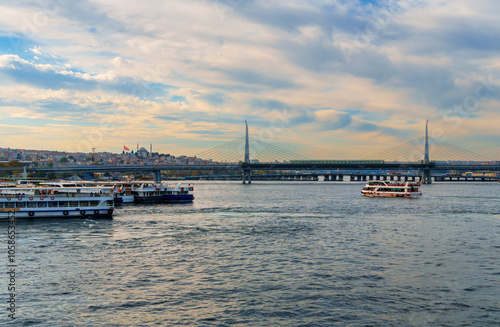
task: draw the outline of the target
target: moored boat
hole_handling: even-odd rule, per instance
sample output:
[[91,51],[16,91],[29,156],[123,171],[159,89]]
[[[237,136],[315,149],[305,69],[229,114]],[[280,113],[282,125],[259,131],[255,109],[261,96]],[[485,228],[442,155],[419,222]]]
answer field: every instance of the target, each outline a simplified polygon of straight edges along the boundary
[[7,188],[0,190],[0,219],[8,219],[10,214],[14,214],[16,218],[104,218],[111,218],[114,210],[113,195],[112,188],[67,187],[62,188],[52,187],[37,187],[21,188]]
[[363,196],[374,197],[404,197],[411,198],[420,197],[422,193],[419,188],[421,183],[417,182],[402,182],[380,181],[369,181],[361,191]]
[[130,191],[134,198],[134,203],[186,203],[194,201],[194,196],[189,192],[193,191],[193,184],[184,185],[180,183],[174,186],[169,185],[167,182],[141,181],[132,181],[128,182],[123,182],[120,189]]

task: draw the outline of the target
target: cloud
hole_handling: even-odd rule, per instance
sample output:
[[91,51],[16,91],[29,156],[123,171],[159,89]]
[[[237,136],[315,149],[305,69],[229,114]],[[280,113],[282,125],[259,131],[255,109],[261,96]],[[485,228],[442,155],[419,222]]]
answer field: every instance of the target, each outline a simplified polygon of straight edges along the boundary
[[95,74],[83,73],[47,64],[38,64],[22,59],[16,55],[0,55],[0,73],[14,82],[22,84],[27,84],[35,87],[47,89],[68,89],[88,91],[99,89],[103,89],[112,92],[118,92],[142,98],[153,98],[159,95],[164,95],[170,86],[139,80],[128,77],[116,77],[108,72],[103,74]]
[[335,121],[330,121],[323,123],[323,127],[322,129],[326,131],[342,129],[350,125],[352,121],[352,118],[350,114],[346,113],[340,113],[342,114],[338,114]]
[[[52,8],[25,0],[0,5],[4,14],[0,28],[0,107],[2,118],[17,124],[21,116],[48,119],[49,113],[80,125],[82,129],[54,127],[52,138],[78,131],[83,139],[90,125],[121,121],[108,130],[98,146],[112,147],[123,143],[123,138],[149,138],[175,142],[180,152],[214,140],[233,136],[241,134],[243,120],[248,119],[251,129],[272,131],[275,142],[295,142],[296,146],[323,155],[328,147],[348,140],[367,147],[395,146],[422,135],[422,124],[427,119],[447,137],[465,145],[464,134],[486,142],[477,146],[479,151],[496,152],[494,120],[500,99],[498,52],[500,41],[500,24],[495,14],[500,8],[500,3],[490,0],[473,3],[463,0],[434,2],[428,1],[311,1],[299,0],[277,3],[260,0],[246,1],[223,1],[224,7],[218,8],[213,1],[131,1],[125,7],[121,1],[58,1]],[[488,97],[477,98],[477,86],[486,82]],[[346,144],[343,151],[350,156],[364,152]],[[471,111],[463,106],[475,96],[478,101]],[[310,146],[310,139],[315,139],[317,150]],[[46,20],[32,20],[46,14]],[[7,137],[5,143],[18,141]],[[62,140],[51,144],[64,144]]]
[[204,95],[200,97],[203,100],[209,103],[210,105],[215,106],[221,106],[226,103],[228,99],[227,98],[223,93],[218,92],[214,92],[214,93]]

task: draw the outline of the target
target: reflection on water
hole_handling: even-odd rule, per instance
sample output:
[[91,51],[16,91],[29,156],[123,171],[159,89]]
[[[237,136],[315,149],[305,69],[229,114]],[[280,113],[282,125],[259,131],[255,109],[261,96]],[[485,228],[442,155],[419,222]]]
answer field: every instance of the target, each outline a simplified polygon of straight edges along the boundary
[[496,326],[500,324],[500,289],[498,184],[458,183],[423,186],[424,196],[419,199],[395,199],[365,198],[360,195],[361,183],[256,183],[249,185],[226,182],[201,182],[196,185],[194,203],[185,205],[128,206],[117,210],[114,220],[37,220],[17,222],[19,267],[18,318],[14,325],[59,326],[233,326],[301,326],[367,326],[450,326],[465,325]]

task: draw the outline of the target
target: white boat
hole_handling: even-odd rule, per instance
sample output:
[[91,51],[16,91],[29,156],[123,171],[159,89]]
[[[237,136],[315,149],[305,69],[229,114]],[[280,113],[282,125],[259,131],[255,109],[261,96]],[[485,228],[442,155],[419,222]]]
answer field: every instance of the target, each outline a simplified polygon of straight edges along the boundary
[[114,210],[113,195],[113,188],[75,187],[67,186],[69,187],[52,187],[4,188],[0,190],[0,219],[8,219],[13,213],[16,218],[56,218],[111,218]]
[[74,182],[62,181],[57,182],[51,182],[43,183],[40,185],[58,188],[79,187],[83,190],[91,188],[101,188],[106,187],[112,189],[115,205],[130,203],[186,203],[194,201],[194,195],[189,193],[193,191],[193,184],[187,184],[178,183],[171,185],[167,182],[141,181],[109,181],[105,182],[93,181],[78,181]]
[[50,182],[40,183],[44,186],[65,188],[70,187],[75,187],[112,188],[115,206],[124,203],[134,203],[134,195],[131,194],[130,188],[126,189],[121,187],[122,182],[117,182],[83,181],[59,181],[57,182]]
[[419,188],[421,183],[417,182],[403,182],[381,181],[369,181],[361,191],[363,196],[374,197],[405,197],[409,198],[420,197],[422,193]]

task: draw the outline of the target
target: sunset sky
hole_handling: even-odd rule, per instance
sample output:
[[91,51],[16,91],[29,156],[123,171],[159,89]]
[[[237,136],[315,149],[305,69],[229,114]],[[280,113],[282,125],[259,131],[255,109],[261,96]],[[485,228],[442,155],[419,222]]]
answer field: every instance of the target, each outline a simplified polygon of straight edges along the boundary
[[52,0],[33,1],[21,0],[1,3],[0,38],[0,147],[90,152],[93,147],[98,151],[122,152],[124,144],[134,150],[136,144],[173,155],[193,155],[243,136],[246,119],[252,136],[310,158],[325,159],[361,159],[424,135],[425,121],[429,119],[430,135],[452,144],[491,158],[499,158],[500,86],[497,79],[500,74],[500,2],[491,0],[467,1],[412,0],[406,1],[270,1],[251,0],[183,1]]

